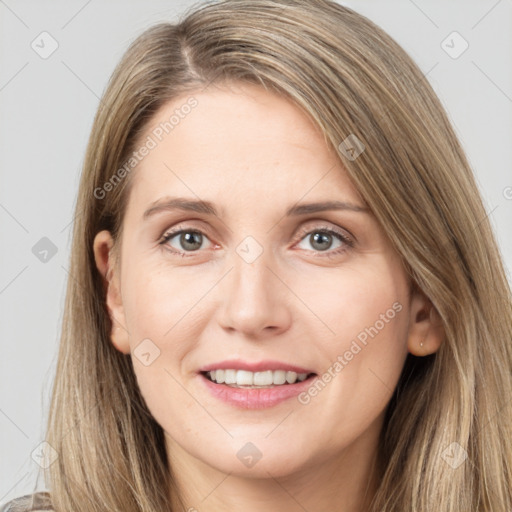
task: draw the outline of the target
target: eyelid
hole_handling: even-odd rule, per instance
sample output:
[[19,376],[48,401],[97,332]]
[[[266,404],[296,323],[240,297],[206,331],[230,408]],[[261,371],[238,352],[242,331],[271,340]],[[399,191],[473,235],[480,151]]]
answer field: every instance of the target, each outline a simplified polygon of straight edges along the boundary
[[[313,219],[307,221],[306,225],[301,227],[297,236],[302,237],[298,240],[301,241],[303,236],[315,230],[322,231],[322,230],[331,231],[336,233],[344,238],[349,239],[354,245],[357,241],[357,238],[347,229],[339,226],[323,219]],[[323,225],[319,225],[318,223],[323,223]],[[315,224],[311,226],[310,223]]]

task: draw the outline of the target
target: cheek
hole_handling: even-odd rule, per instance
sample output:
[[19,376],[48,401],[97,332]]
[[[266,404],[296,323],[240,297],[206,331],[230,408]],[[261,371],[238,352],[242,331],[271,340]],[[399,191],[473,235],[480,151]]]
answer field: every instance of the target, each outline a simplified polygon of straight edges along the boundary
[[133,366],[140,390],[153,416],[160,425],[165,426],[168,419],[180,414],[182,410],[193,407],[194,402],[190,395],[180,383],[184,379],[181,370],[181,362],[192,349],[199,336],[191,331],[199,324],[195,321],[202,308],[192,306],[200,299],[201,290],[195,290],[178,279],[176,273],[146,270],[136,273],[126,280],[127,297],[122,299],[126,303],[125,312],[130,338]]
[[328,272],[319,272],[310,280],[301,279],[297,295],[303,299],[317,319],[315,324],[325,346],[334,350],[343,349],[348,341],[359,338],[364,345],[365,337],[370,338],[369,332],[375,334],[375,329],[380,333],[386,333],[386,338],[395,338],[390,331],[403,331],[405,315],[406,286],[403,275],[390,266],[384,258],[374,258],[371,263],[349,266]]
[[355,432],[372,419],[385,407],[398,381],[407,353],[407,330],[408,326],[407,285],[402,273],[387,264],[387,260],[375,258],[373,264],[359,267],[345,268],[336,274],[319,277],[307,295],[308,306],[322,322],[309,322],[310,337],[317,340],[317,346],[323,353],[324,368],[318,390],[311,389],[302,403],[311,403],[323,425],[333,419],[327,411],[339,410],[344,419],[344,430],[351,422]]
[[123,301],[126,305],[125,312],[133,344],[137,342],[136,336],[153,337],[157,343],[161,343],[172,338],[175,330],[182,328],[189,321],[189,314],[203,293],[197,279],[175,272],[157,267],[152,267],[145,263],[138,266],[138,271],[127,277],[127,293],[123,295]]
[[[207,315],[204,309],[206,302],[201,300],[212,285],[210,281],[198,279],[197,273],[175,271],[141,262],[136,271],[125,276],[123,295],[123,300],[126,324],[128,329],[135,370],[139,369],[140,375],[147,379],[161,379],[167,375],[165,369],[180,379],[180,364],[183,359],[194,347],[200,337],[199,332]],[[148,352],[154,357],[154,362],[146,368],[139,363],[139,354]]]
[[351,352],[356,352],[358,345],[361,349],[357,356],[369,374],[368,379],[374,378],[377,384],[381,375],[385,387],[393,388],[394,381],[399,375],[407,352],[406,337],[408,323],[406,297],[406,284],[402,279],[402,275],[382,262],[382,265],[375,265],[368,274],[354,279],[352,291],[343,305],[348,314],[344,315],[347,320],[347,328],[344,332],[344,338],[346,343],[345,333],[349,337],[350,345],[347,349]]

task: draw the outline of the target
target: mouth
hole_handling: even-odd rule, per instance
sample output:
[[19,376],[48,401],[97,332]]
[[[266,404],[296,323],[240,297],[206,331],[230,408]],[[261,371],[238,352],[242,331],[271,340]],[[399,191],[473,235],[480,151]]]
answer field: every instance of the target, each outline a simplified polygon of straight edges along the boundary
[[[290,400],[305,392],[310,386],[314,386],[318,375],[313,372],[304,372],[298,373],[290,369],[252,371],[228,368],[206,369],[201,370],[198,375],[204,385],[205,390],[213,397],[231,406],[240,409],[268,409]],[[304,369],[295,367],[296,371]]]
[[309,372],[300,373],[292,371],[282,370],[266,370],[257,372],[253,372],[245,370],[233,369],[219,369],[199,372],[203,377],[213,383],[225,387],[245,389],[266,389],[292,386],[314,378],[318,375],[313,372]]
[[296,397],[315,384],[318,374],[311,369],[289,363],[284,360],[271,359],[256,361],[248,361],[237,358],[209,363],[211,364],[198,368],[197,374],[204,386],[205,391],[215,398],[233,407],[244,409],[259,409],[270,408]]

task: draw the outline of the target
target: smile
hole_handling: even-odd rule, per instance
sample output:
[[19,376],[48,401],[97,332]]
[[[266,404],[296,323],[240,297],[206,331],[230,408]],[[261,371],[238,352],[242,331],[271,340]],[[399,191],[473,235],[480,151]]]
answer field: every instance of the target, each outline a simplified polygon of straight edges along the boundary
[[303,381],[308,377],[308,373],[297,373],[292,371],[280,370],[270,370],[255,372],[245,370],[227,369],[219,369],[205,372],[205,376],[217,384],[223,384],[234,387],[239,387],[262,388],[283,385],[288,385]]
[[[210,378],[209,372],[201,372],[198,375],[209,394],[221,401],[237,408],[244,409],[263,409],[270,408],[297,396],[309,388],[318,376],[314,373],[301,375],[302,381],[298,379],[298,374],[293,383],[279,384],[272,384],[264,386],[258,385],[254,385],[238,384],[238,374],[241,370],[237,370],[237,383],[218,383]],[[248,376],[243,377],[245,372],[242,370],[241,381]],[[253,379],[253,373],[248,371],[250,379]],[[214,370],[216,379],[218,370]],[[282,380],[282,375],[278,373],[279,378]],[[272,380],[274,377],[274,372],[272,372]],[[267,373],[265,372],[254,372],[257,373]]]

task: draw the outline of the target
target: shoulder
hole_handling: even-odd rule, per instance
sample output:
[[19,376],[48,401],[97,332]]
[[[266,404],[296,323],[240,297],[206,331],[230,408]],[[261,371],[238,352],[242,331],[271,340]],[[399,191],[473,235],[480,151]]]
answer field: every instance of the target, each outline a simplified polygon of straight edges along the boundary
[[34,512],[53,511],[50,498],[50,494],[47,492],[37,492],[35,493],[22,496],[8,502],[1,506],[0,507],[0,512]]

